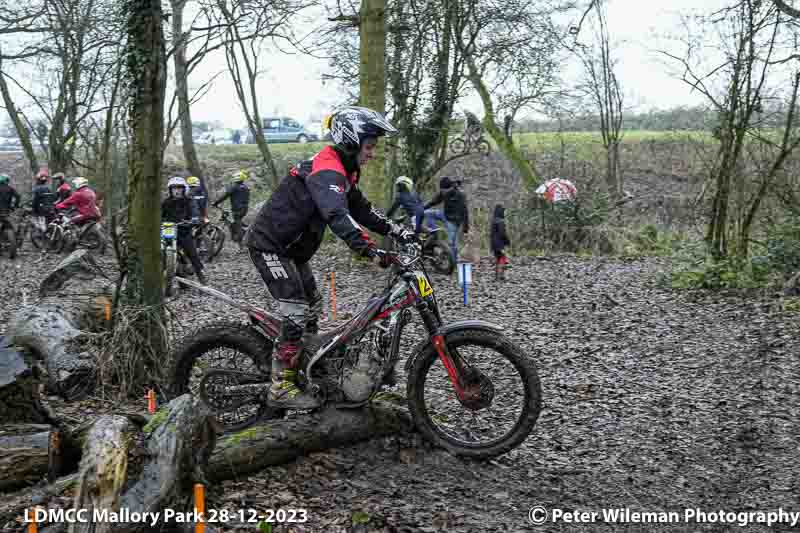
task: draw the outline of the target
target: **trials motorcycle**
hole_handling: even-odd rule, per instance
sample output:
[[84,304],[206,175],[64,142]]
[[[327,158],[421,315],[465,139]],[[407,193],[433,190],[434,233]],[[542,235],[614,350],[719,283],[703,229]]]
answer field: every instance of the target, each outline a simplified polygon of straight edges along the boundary
[[[383,258],[392,263],[388,283],[383,291],[372,296],[358,313],[341,325],[304,340],[298,373],[300,386],[318,396],[321,407],[353,408],[365,405],[386,386],[394,385],[394,369],[399,360],[401,340],[415,308],[426,331],[426,336],[405,362],[407,404],[416,427],[427,440],[457,455],[481,459],[495,457],[520,445],[532,431],[541,410],[541,386],[534,361],[506,336],[498,326],[477,319],[443,323],[432,282],[425,271],[420,243],[399,246]],[[174,355],[173,392],[175,396],[189,392],[198,395],[215,413],[217,421],[227,431],[238,431],[260,420],[284,417],[285,410],[267,406],[272,352],[280,334],[281,318],[260,308],[236,300],[218,290],[179,278],[181,282],[242,310],[249,318],[249,323],[221,322],[206,326],[183,342]]]

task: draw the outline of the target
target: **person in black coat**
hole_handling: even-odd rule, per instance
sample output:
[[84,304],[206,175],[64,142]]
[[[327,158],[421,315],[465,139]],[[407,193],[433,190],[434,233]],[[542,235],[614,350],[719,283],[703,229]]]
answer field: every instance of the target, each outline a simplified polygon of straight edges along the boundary
[[505,208],[500,204],[496,204],[492,218],[490,228],[490,244],[492,252],[496,260],[496,265],[505,265],[509,262],[507,257],[502,250],[511,243],[507,233],[505,221]]

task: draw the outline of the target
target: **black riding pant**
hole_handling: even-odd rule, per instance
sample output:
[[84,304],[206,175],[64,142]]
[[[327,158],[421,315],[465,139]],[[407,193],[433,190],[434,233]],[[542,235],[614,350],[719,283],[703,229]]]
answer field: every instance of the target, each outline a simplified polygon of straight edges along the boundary
[[233,221],[230,228],[231,232],[231,239],[237,243],[241,243],[244,233],[242,229],[243,225],[243,219],[246,215],[248,211],[232,211],[232,217]]
[[278,313],[282,319],[281,341],[296,342],[300,340],[306,327],[315,328],[322,309],[322,299],[309,263],[297,263],[293,259],[279,256],[275,253],[264,252],[251,247],[247,249],[252,261],[265,283],[270,294],[278,303]]
[[177,244],[179,248],[183,250],[184,253],[190,261],[196,274],[202,273],[203,269],[203,265],[199,257],[191,231],[179,230],[177,237]]

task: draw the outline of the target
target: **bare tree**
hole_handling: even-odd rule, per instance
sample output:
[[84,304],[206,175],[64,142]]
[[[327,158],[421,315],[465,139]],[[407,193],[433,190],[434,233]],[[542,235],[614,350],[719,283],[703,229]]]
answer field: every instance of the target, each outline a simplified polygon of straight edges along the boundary
[[[224,26],[212,24],[206,19],[207,11],[202,8],[202,4],[197,4],[200,8],[195,19],[186,25],[184,19],[184,14],[189,0],[170,0],[172,12],[171,21],[171,34],[172,46],[166,56],[172,56],[174,68],[175,89],[168,108],[165,127],[165,144],[168,144],[176,127],[180,124],[181,146],[189,173],[199,178],[205,188],[205,176],[198,157],[193,137],[193,124],[191,116],[191,106],[201,98],[210,87],[218,75],[212,76],[204,82],[190,95],[189,79],[192,72],[208,54],[224,46],[225,42]],[[173,111],[177,101],[178,112],[173,117]],[[187,49],[193,45],[193,51],[190,56]]]
[[33,122],[41,123],[41,119],[34,119],[23,113],[26,122],[47,154],[50,170],[63,171],[72,165],[76,146],[75,141],[80,127],[92,114],[105,112],[105,107],[97,103],[102,88],[109,83],[119,59],[116,54],[119,42],[115,36],[121,32],[119,5],[112,0],[43,0],[42,9],[43,30],[37,54],[24,59],[33,74],[32,79],[24,81],[11,76],[6,71],[6,76],[33,104],[37,115],[44,118],[47,124],[46,128],[33,128]]
[[[17,60],[24,60],[35,56],[41,52],[41,47],[35,42],[24,45],[20,50],[12,51],[6,50],[0,43],[0,95],[2,95],[4,106],[21,142],[32,175],[36,174],[39,168],[38,159],[31,140],[30,132],[20,110],[12,98],[5,73],[8,63]],[[12,8],[6,5],[0,6],[0,34],[5,39],[21,35],[37,35],[46,29],[40,24],[46,9],[43,4],[28,3]]]
[[497,89],[512,79],[524,80],[530,94],[541,96],[556,84],[556,67],[555,54],[558,49],[560,31],[554,23],[552,17],[560,8],[557,4],[549,2],[532,3],[521,0],[498,1],[490,0],[453,0],[457,15],[451,33],[454,45],[464,57],[467,78],[481,99],[484,110],[483,125],[503,154],[511,160],[528,184],[534,184],[538,179],[529,162],[506,136],[498,124],[494,95]]
[[578,41],[579,34],[575,33],[575,48],[583,66],[587,78],[584,89],[593,103],[599,117],[603,146],[606,152],[606,181],[609,197],[615,202],[622,198],[623,179],[620,173],[619,149],[622,138],[623,114],[623,96],[620,82],[615,71],[615,61],[612,56],[611,38],[606,18],[605,2],[601,0],[593,0],[589,7],[594,13],[591,38],[593,42],[587,46]]
[[[786,65],[795,64],[800,56],[797,52],[797,38],[794,27],[786,24],[775,4],[751,0],[742,0],[700,21],[700,28],[685,42],[686,52],[683,56],[662,52],[681,66],[683,80],[706,97],[715,110],[719,120],[713,134],[720,142],[708,177],[713,191],[711,214],[706,235],[710,253],[717,258],[725,257],[732,253],[741,258],[747,258],[751,231],[758,212],[768,191],[782,171],[784,164],[800,143],[800,131],[797,127],[797,109],[798,73],[791,73],[791,84],[780,83],[786,74]],[[708,28],[717,31],[717,38],[723,45],[721,61],[709,65],[708,58],[701,57],[693,36],[701,35],[706,40]],[[746,157],[750,146],[760,145],[768,156],[755,164]],[[766,124],[775,123],[775,116],[779,116],[780,140],[762,130]],[[770,112],[770,102],[783,102],[781,112]],[[784,51],[786,57],[778,57]]]
[[255,140],[274,186],[279,184],[279,176],[268,145],[263,133],[262,116],[259,107],[259,92],[256,85],[263,68],[260,63],[263,58],[263,50],[266,45],[281,40],[292,42],[293,38],[290,32],[289,20],[308,5],[297,0],[215,0],[206,7],[209,18],[224,28],[224,47],[229,72],[233,80],[237,96],[251,133]]
[[[465,85],[463,73],[463,57],[453,45],[450,35],[457,12],[454,0],[415,0],[411,2],[391,2],[387,4],[386,25],[386,53],[385,76],[388,101],[385,109],[401,135],[385,144],[390,151],[390,173],[394,175],[403,174],[411,176],[420,184],[424,184],[447,163],[463,155],[449,156],[447,151],[449,128],[454,106]],[[342,100],[348,102],[360,101],[361,85],[356,86],[352,80],[361,80],[360,41],[354,38],[353,26],[360,26],[360,13],[346,14],[339,5],[339,13],[330,15],[329,20],[339,23],[322,35],[327,41],[319,45],[328,51],[332,71],[324,77],[340,82],[345,89]]]

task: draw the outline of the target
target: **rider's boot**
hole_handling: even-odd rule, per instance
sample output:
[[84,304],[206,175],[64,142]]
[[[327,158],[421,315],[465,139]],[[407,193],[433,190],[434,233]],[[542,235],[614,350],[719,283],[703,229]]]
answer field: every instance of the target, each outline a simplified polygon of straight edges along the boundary
[[306,410],[315,408],[320,406],[320,400],[313,395],[300,389],[297,384],[297,374],[296,367],[301,349],[301,342],[281,341],[277,347],[272,363],[271,377],[272,381],[268,396],[268,405],[272,407],[299,410]]
[[202,285],[207,285],[207,279],[205,276],[203,271],[200,271],[196,273],[196,274],[198,282]]

